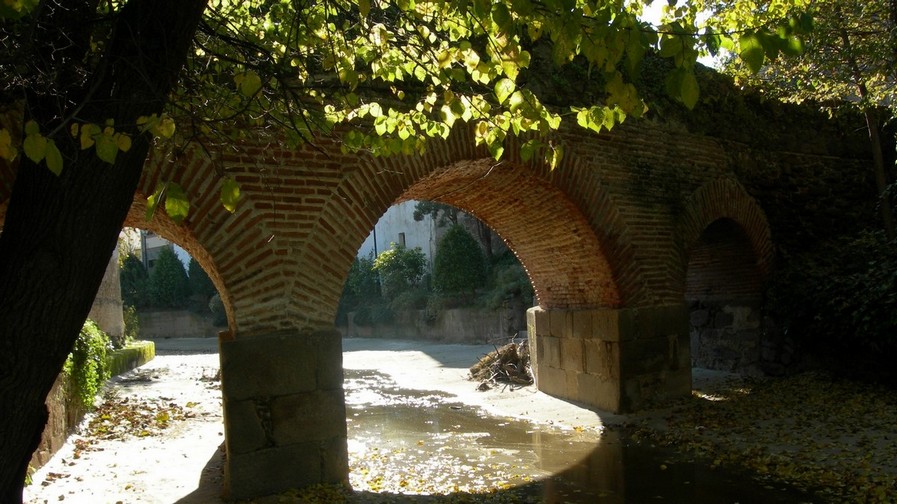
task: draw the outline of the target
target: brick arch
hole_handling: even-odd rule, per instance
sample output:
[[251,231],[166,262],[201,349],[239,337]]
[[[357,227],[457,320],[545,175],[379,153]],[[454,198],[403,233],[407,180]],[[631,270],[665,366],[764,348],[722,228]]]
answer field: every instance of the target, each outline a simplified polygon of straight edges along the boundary
[[769,225],[764,212],[759,205],[735,179],[724,177],[704,184],[687,199],[684,212],[678,223],[682,263],[681,293],[685,293],[685,274],[689,261],[689,252],[699,245],[706,230],[714,223],[725,222],[734,223],[743,233],[745,246],[749,247],[755,261],[755,267],[761,284],[770,273],[774,258],[774,250]]
[[545,308],[577,309],[599,307],[618,307],[622,302],[614,277],[613,270],[596,235],[587,220],[572,201],[559,189],[521,166],[510,163],[496,163],[490,158],[453,164],[442,168],[418,182],[402,195],[398,200],[419,199],[439,201],[467,211],[488,225],[499,234],[525,267],[533,285],[539,305]]
[[[358,248],[383,213],[393,204],[410,199],[430,199],[453,205],[474,215],[495,230],[518,256],[530,275],[540,304],[546,307],[580,308],[620,306],[624,301],[616,282],[614,269],[607,259],[605,244],[595,232],[589,220],[569,197],[548,178],[552,171],[535,163],[521,163],[512,156],[509,160],[497,163],[482,150],[474,146],[470,135],[452,135],[447,142],[434,142],[423,156],[379,158],[362,157],[331,159],[342,167],[344,175],[339,181],[312,234],[322,238],[309,243],[300,261],[311,266],[300,272],[292,297],[298,301],[296,311],[307,310],[305,323],[311,328],[332,324],[345,276]],[[307,292],[310,286],[316,296],[309,311]],[[311,320],[310,311],[318,320]]]
[[225,308],[230,332],[236,330],[236,323],[233,306],[229,292],[214,260],[209,252],[199,242],[193,234],[192,230],[186,226],[175,223],[161,208],[156,212],[151,220],[146,220],[146,197],[138,191],[124,223],[124,227],[138,228],[150,231],[176,244],[185,250],[203,269],[207,273],[220,295]]

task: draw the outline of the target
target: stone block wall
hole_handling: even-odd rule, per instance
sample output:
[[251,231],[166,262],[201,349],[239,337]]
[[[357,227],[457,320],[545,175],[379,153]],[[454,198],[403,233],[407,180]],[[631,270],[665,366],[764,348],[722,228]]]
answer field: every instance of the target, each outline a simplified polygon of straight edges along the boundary
[[244,499],[322,483],[342,483],[347,480],[348,470],[346,416],[342,383],[343,379],[341,339],[336,331],[309,333],[283,332],[220,341],[220,351],[227,459],[225,466],[225,494],[232,499]]
[[691,388],[690,351],[688,341],[687,313],[684,304],[632,309],[546,310],[539,307],[532,308],[527,312],[530,349],[537,387],[543,392],[613,412],[624,412],[640,408],[650,401],[689,393]]

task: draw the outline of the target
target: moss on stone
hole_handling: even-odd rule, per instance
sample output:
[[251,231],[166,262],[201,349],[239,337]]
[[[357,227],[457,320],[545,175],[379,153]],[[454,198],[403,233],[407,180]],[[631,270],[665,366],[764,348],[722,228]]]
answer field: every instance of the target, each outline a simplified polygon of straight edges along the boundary
[[134,341],[121,349],[110,352],[107,356],[111,376],[115,376],[135,368],[148,362],[155,357],[155,344],[151,341]]

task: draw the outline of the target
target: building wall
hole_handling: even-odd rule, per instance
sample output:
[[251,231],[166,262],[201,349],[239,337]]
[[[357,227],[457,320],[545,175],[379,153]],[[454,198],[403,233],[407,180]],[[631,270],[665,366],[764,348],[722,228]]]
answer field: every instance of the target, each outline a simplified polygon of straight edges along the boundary
[[431,266],[435,255],[435,224],[431,218],[426,217],[421,221],[415,221],[413,217],[414,208],[417,202],[412,200],[399,203],[389,207],[377,222],[358,250],[358,257],[374,257],[389,249],[393,243],[402,244],[408,249],[420,248]]

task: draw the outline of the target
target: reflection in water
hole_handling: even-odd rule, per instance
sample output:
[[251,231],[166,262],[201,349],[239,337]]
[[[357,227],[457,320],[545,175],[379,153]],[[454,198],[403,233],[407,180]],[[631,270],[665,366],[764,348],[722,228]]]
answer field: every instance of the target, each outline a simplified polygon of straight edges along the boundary
[[549,425],[538,425],[514,419],[493,417],[475,408],[451,402],[451,397],[438,392],[399,389],[388,377],[373,371],[344,370],[352,486],[357,490],[383,491],[395,494],[444,494],[458,492],[482,492],[515,487],[520,494],[538,502],[603,503],[645,502],[719,503],[748,502],[779,503],[808,502],[808,497],[792,489],[765,486],[742,475],[732,474],[697,463],[672,462],[668,453],[627,442],[624,434],[616,431],[565,430]]

